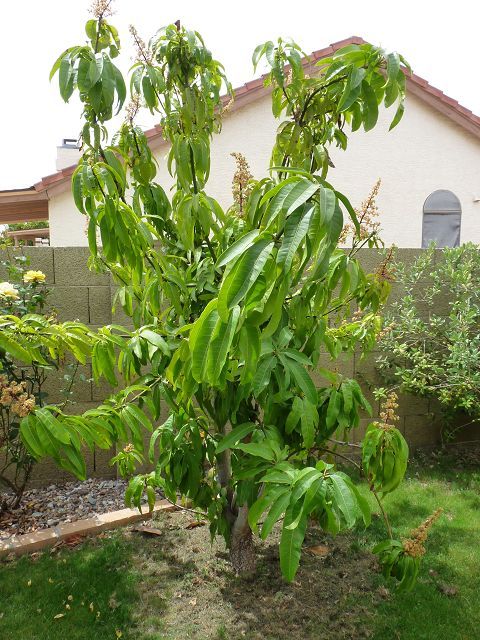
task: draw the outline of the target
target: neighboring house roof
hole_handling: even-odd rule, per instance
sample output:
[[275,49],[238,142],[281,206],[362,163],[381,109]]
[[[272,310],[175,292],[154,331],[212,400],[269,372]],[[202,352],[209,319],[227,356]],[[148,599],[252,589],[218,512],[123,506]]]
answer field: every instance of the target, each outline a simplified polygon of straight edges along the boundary
[[[480,117],[461,105],[455,100],[431,85],[424,79],[415,74],[406,74],[407,80],[407,92],[414,95],[479,139],[480,139]],[[23,201],[24,211],[27,206],[29,212],[33,202],[38,207],[37,199],[29,195],[22,200],[21,193],[33,191],[39,196],[38,200],[47,200],[49,191],[61,192],[67,189],[76,164],[44,177],[32,187],[26,190],[0,191],[0,222],[7,222],[6,218],[13,202],[9,196],[13,193],[18,195],[15,201],[19,207]],[[264,86],[265,74],[260,77],[248,82],[234,90],[235,98],[230,111],[234,111],[269,93],[271,88]],[[321,59],[329,56],[342,47],[353,44],[367,44],[363,38],[355,35],[313,52],[303,61],[307,72],[313,70],[316,63]],[[164,143],[161,127],[157,125],[145,132],[150,145],[153,149]],[[223,100],[227,103],[229,99],[227,95]]]
[[20,223],[29,221],[48,220],[48,195],[46,190],[36,190],[34,186],[24,189],[17,189],[0,191],[0,224]]

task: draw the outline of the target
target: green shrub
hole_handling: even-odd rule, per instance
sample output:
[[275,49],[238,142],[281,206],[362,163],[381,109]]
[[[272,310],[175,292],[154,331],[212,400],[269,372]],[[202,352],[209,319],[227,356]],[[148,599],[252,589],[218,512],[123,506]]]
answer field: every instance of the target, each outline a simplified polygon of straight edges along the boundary
[[[385,331],[379,346],[382,352],[377,362],[388,386],[398,388],[405,392],[436,399],[443,413],[446,427],[445,435],[450,438],[456,430],[480,419],[480,249],[476,244],[468,243],[459,247],[437,250],[433,245],[425,251],[411,264],[403,264],[397,261],[392,265],[400,288],[398,298],[386,315],[386,323],[389,330]],[[461,416],[462,425],[457,424]]]

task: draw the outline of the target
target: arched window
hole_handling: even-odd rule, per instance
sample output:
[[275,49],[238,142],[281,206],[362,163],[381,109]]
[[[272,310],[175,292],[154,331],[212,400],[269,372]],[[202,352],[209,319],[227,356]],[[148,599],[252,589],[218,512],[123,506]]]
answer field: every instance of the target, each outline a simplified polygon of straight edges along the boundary
[[425,248],[433,241],[440,247],[454,247],[459,246],[460,242],[461,210],[460,202],[456,195],[450,191],[441,189],[435,191],[426,198],[423,209],[422,247]]

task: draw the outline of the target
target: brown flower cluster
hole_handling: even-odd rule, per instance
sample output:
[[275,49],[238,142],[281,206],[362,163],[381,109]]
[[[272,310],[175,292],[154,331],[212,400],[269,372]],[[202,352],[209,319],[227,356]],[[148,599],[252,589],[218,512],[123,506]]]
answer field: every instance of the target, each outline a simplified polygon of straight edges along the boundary
[[393,265],[393,261],[395,248],[393,245],[389,250],[385,258],[382,262],[377,268],[375,273],[378,279],[382,281],[384,280],[391,281],[395,281],[395,269]]
[[230,111],[233,106],[235,99],[233,94],[228,101],[223,105],[221,110],[222,114],[224,114]]
[[35,407],[35,398],[26,391],[27,384],[23,381],[18,383],[14,381],[9,381],[6,376],[0,376],[0,405],[19,417],[23,418],[33,411]]
[[394,392],[390,392],[385,400],[381,403],[380,410],[380,415],[381,423],[378,424],[383,428],[388,429],[395,424],[394,423],[399,421],[399,417],[396,412],[396,410],[399,406],[397,401],[399,396]]
[[128,443],[123,449],[123,452],[128,453],[130,453],[134,451],[134,446],[132,443]]
[[251,174],[247,160],[241,153],[235,152],[231,153],[231,155],[235,159],[237,167],[232,180],[232,192],[235,206],[240,216],[242,217],[244,213],[246,202],[250,193],[252,188],[249,183],[253,179],[253,175]]
[[[365,240],[373,236],[377,235],[380,229],[379,212],[376,201],[381,185],[381,179],[378,179],[369,194],[366,200],[362,202],[360,208],[354,208],[359,222],[360,227],[359,240]],[[356,237],[356,230],[354,224],[350,222],[344,226],[339,239],[339,243],[345,243],[349,236]]]
[[352,318],[352,322],[357,322],[361,320],[364,315],[364,311],[361,309],[359,308],[353,313]]
[[388,336],[393,330],[395,328],[396,324],[392,322],[384,327],[382,329],[377,335],[377,340],[381,340]]
[[89,11],[96,19],[102,19],[106,17],[111,16],[113,12],[111,8],[112,2],[114,0],[94,0],[91,4]]
[[443,509],[439,508],[432,514],[416,529],[412,531],[409,538],[403,540],[403,547],[406,554],[414,558],[423,556],[425,553],[425,549],[424,544],[428,536],[429,530],[442,513]]
[[134,25],[129,25],[129,31],[132,36],[133,37],[136,51],[136,61],[146,62],[148,64],[152,64],[153,60],[153,53],[147,46],[143,40],[138,33]]
[[140,97],[139,93],[134,93],[131,98],[126,108],[126,120],[132,123],[136,116],[141,106]]

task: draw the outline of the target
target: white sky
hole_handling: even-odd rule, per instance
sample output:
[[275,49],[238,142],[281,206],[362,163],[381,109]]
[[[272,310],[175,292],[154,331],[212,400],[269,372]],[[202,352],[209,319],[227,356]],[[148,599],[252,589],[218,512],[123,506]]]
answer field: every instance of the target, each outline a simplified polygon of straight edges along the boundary
[[[480,114],[479,34],[480,8],[476,0],[451,2],[423,0],[397,2],[360,0],[345,0],[338,2],[269,0],[207,1],[115,0],[115,14],[109,20],[118,28],[123,46],[121,68],[127,69],[133,54],[128,27],[132,22],[146,41],[160,27],[179,18],[185,26],[200,31],[215,57],[223,62],[234,87],[254,78],[250,55],[257,44],[280,36],[294,38],[307,53],[352,35],[358,35],[371,42],[401,53],[409,60],[415,72],[474,112]],[[65,105],[59,96],[57,79],[49,83],[48,76],[53,62],[64,49],[85,42],[84,26],[91,0],[3,0],[0,5],[0,65],[3,96],[0,105],[1,140],[0,189],[27,187],[55,170],[56,147],[63,138],[77,137],[80,126],[78,105]],[[152,126],[149,118],[144,116],[138,124]]]

